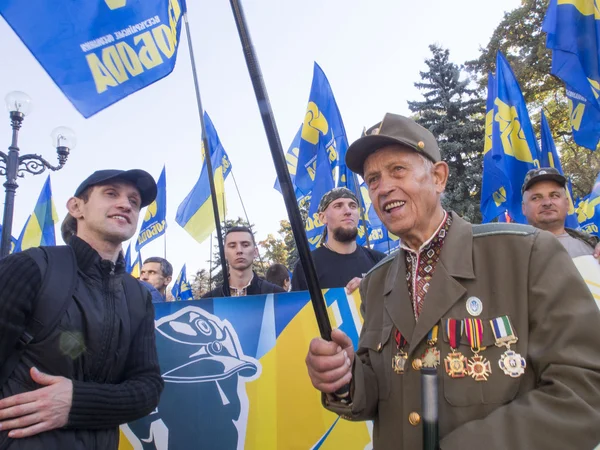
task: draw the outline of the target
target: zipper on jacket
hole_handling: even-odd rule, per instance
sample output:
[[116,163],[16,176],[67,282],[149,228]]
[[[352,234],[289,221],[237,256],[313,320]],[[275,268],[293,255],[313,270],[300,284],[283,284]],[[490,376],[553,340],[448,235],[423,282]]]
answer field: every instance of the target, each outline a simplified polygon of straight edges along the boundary
[[115,265],[111,263],[111,269],[108,274],[108,277],[103,276],[102,284],[103,286],[103,299],[106,300],[105,305],[106,305],[104,317],[103,329],[102,333],[103,341],[101,344],[101,352],[98,361],[99,365],[96,371],[96,379],[100,382],[107,381],[103,375],[106,373],[107,369],[110,365],[106,359],[110,349],[110,347],[113,337],[115,325],[115,299],[114,295],[115,275]]

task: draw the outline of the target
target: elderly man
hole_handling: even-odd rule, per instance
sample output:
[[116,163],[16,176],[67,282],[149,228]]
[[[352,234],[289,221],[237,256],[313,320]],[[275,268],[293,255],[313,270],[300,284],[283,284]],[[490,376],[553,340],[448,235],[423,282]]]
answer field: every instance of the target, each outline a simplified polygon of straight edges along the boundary
[[[364,323],[356,355],[348,337],[338,329],[332,333],[333,342],[313,339],[306,360],[311,381],[322,393],[325,407],[351,420],[374,420],[374,449],[412,450],[422,448],[423,435],[420,370],[424,367],[437,367],[440,449],[449,450],[484,447],[489,450],[591,448],[600,442],[600,321],[600,312],[566,251],[550,233],[527,226],[508,224],[470,225],[455,214],[444,210],[440,201],[448,176],[448,165],[441,160],[437,142],[430,132],[406,117],[388,114],[348,149],[347,166],[364,177],[375,210],[387,228],[402,239],[402,249],[376,266],[361,283],[362,308]],[[350,382],[350,398],[340,398],[334,393]]]
[[565,223],[570,205],[566,190],[566,179],[557,169],[544,167],[530,170],[526,175],[522,188],[522,210],[529,224],[537,228],[551,232],[556,236],[572,258],[588,255],[600,256],[600,246],[598,246],[598,238],[583,232],[565,227]]

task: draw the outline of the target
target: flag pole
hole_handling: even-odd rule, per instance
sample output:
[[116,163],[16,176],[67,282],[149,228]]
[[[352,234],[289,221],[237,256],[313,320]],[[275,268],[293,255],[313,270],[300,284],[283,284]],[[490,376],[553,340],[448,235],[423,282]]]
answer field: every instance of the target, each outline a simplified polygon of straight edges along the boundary
[[239,0],[230,0],[232,10],[242,46],[247,66],[261,115],[272,157],[281,189],[296,244],[298,249],[300,261],[304,270],[313,307],[321,335],[324,339],[331,340],[331,325],[327,312],[327,308],[318,281],[314,264],[310,254],[308,242],[298,207],[277,129],[274,117],[260,68],[249,33],[242,7]]
[[197,104],[202,134],[202,141],[204,152],[204,159],[207,165],[207,169],[209,176],[209,182],[216,229],[223,276],[223,292],[226,297],[230,296],[227,266],[224,249],[223,238],[218,208],[218,204],[214,180],[214,174],[211,161],[210,148],[208,143],[204,118],[204,111],[202,105],[197,74],[189,25],[186,11],[183,15],[189,51]]
[[358,181],[358,177],[357,177],[356,173],[351,173],[354,181],[354,185],[357,191],[356,194],[359,201],[359,205],[361,212],[361,218],[363,222],[365,232],[367,248],[371,248],[368,229],[367,224],[366,209]]

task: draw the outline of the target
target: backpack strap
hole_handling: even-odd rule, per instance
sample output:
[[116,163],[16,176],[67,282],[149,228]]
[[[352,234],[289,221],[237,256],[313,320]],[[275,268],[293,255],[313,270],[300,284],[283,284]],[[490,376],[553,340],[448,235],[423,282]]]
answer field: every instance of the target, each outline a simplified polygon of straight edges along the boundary
[[28,255],[35,261],[39,268],[42,278],[42,284],[33,303],[33,313],[17,343],[13,352],[4,362],[0,368],[0,387],[4,384],[14,370],[28,345],[33,341],[39,342],[46,338],[56,327],[63,316],[74,294],[77,278],[77,268],[75,256],[70,246],[60,246],[56,247],[40,247],[27,250]]
[[126,303],[129,311],[131,332],[131,337],[132,339],[138,327],[142,321],[146,313],[146,303],[149,292],[138,280],[129,274],[125,273],[122,278],[122,282],[126,299]]

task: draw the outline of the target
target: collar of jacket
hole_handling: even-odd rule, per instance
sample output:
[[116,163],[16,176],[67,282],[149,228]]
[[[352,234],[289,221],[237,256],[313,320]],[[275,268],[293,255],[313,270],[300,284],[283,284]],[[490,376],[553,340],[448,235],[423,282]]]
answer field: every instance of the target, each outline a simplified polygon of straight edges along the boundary
[[569,228],[565,228],[565,230],[569,236],[582,241],[589,245],[593,248],[595,248],[599,241],[598,237],[589,234],[581,231]]
[[74,236],[69,240],[69,244],[74,251],[79,269],[85,273],[94,272],[94,267],[102,273],[109,273],[114,267],[114,274],[122,274],[125,270],[125,264],[122,252],[120,252],[116,264],[108,260],[103,260],[95,249],[92,248],[87,242],[76,236]]
[[[448,274],[454,278],[469,279],[474,279],[475,277],[473,266],[472,245],[473,238],[472,225],[468,222],[464,220],[454,212],[450,211],[453,221],[447,235],[444,240],[439,262],[444,266]],[[384,291],[384,295],[390,293],[395,285],[400,263],[404,267],[404,254],[405,250],[401,249],[396,256],[388,273],[385,282]]]

